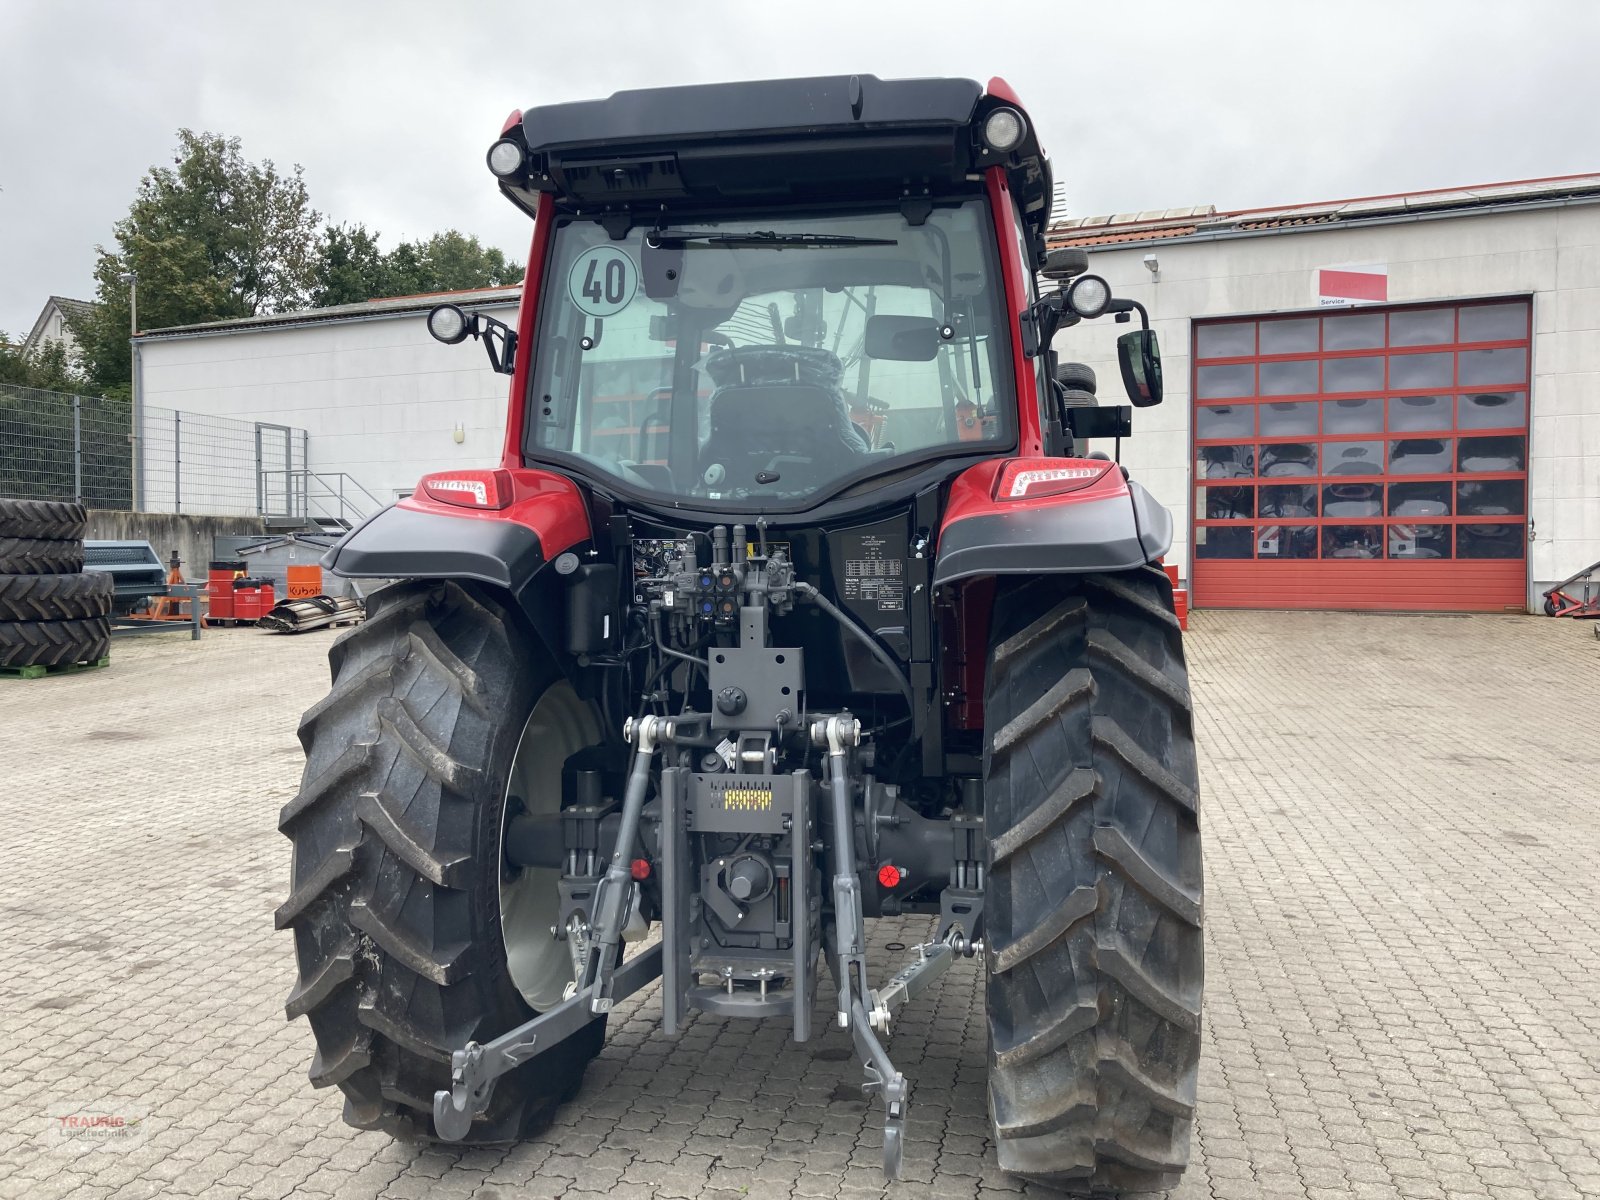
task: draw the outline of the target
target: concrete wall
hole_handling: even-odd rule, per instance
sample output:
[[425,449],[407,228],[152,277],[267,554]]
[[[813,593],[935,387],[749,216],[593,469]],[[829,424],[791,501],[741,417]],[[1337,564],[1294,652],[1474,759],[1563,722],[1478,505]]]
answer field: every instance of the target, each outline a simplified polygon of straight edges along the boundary
[[[1090,270],[1107,278],[1116,293],[1144,302],[1161,337],[1166,387],[1164,406],[1134,412],[1135,437],[1124,444],[1123,460],[1174,512],[1177,560],[1188,577],[1192,481],[1190,443],[1192,322],[1198,318],[1317,310],[1316,271],[1327,266],[1387,263],[1391,303],[1532,295],[1534,328],[1530,406],[1529,516],[1534,536],[1530,546],[1530,605],[1541,590],[1600,558],[1600,205],[1588,204],[1513,213],[1466,215],[1363,228],[1307,231],[1178,243],[1151,242],[1090,250]],[[1122,400],[1114,338],[1129,327],[1103,320],[1081,324],[1058,335],[1054,346],[1064,357],[1088,362],[1099,372],[1101,397],[1108,403]],[[1155,282],[1141,260],[1156,254],[1161,274]]]
[[87,540],[148,540],[165,564],[175,548],[183,564],[184,578],[190,582],[203,584],[213,553],[213,538],[220,535],[264,535],[270,532],[265,520],[257,518],[146,513],[90,509],[88,516]]
[[[295,427],[308,431],[308,469],[319,472],[346,472],[386,504],[431,470],[498,465],[510,379],[492,372],[480,344],[443,345],[428,335],[423,312],[284,327],[159,338],[142,341],[144,403],[150,406]],[[480,309],[512,324],[517,317],[514,304]],[[464,438],[458,444],[453,433],[459,424]]]

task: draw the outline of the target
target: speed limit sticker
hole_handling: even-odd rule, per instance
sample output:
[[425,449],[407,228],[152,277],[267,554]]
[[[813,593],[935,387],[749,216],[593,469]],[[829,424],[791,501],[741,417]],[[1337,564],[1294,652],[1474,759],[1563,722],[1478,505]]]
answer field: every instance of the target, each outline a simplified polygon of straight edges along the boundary
[[607,244],[591,249],[580,255],[569,272],[569,294],[576,307],[590,317],[603,318],[613,316],[627,306],[634,297],[637,288],[639,273],[632,259],[621,249]]

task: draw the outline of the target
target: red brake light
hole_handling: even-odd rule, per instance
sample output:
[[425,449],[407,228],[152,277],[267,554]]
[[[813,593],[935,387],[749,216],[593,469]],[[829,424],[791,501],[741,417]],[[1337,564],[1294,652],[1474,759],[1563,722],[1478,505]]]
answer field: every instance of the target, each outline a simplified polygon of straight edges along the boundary
[[1106,474],[1116,464],[1110,463],[1087,463],[1080,460],[1039,458],[1010,460],[998,475],[994,495],[997,500],[1033,499],[1066,493],[1087,488]]
[[506,507],[512,499],[512,484],[509,472],[499,469],[440,472],[424,476],[419,486],[427,497],[438,502],[464,507],[483,509],[500,509]]

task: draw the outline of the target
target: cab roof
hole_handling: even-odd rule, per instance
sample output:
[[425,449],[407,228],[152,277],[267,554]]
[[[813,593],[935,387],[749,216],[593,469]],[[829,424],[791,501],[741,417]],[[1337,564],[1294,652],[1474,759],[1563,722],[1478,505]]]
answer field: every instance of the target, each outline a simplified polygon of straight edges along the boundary
[[997,153],[981,139],[982,120],[996,107],[1022,108],[1004,80],[992,79],[987,87],[968,79],[881,80],[869,74],[624,90],[605,99],[540,106],[511,114],[501,137],[521,142],[524,170],[500,180],[503,192],[530,213],[541,193],[551,193],[567,211],[656,212],[663,208],[884,198],[904,201],[980,190],[983,169],[1003,164],[1040,254],[1051,200],[1050,167],[1029,120],[1021,143],[1008,153]]

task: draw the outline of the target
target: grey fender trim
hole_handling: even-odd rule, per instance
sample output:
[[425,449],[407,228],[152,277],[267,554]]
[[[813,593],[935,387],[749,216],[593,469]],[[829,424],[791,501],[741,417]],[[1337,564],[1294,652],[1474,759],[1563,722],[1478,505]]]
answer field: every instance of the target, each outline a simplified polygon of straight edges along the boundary
[[1128,483],[1135,518],[1139,531],[1140,541],[1146,552],[1145,562],[1153,562],[1169,552],[1172,544],[1173,524],[1171,513],[1161,504],[1136,480],[1128,479]]
[[538,534],[516,521],[447,516],[392,506],[377,513],[349,533],[322,558],[322,565],[340,577],[400,579],[435,578],[469,579],[503,587],[518,594],[545,562]]
[[1172,517],[1139,483],[1129,480],[1129,495],[980,514],[953,522],[941,533],[933,580],[936,587],[974,576],[1040,573],[1085,573],[1134,569],[1159,558],[1171,548]]

